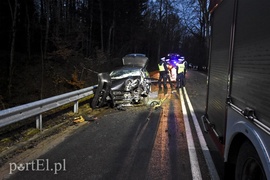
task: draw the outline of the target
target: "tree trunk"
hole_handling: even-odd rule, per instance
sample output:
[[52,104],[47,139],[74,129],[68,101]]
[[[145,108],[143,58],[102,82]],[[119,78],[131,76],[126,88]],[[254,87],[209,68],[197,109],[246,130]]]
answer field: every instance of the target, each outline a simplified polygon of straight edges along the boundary
[[61,24],[60,11],[61,13],[62,4],[60,0],[58,0],[57,3],[56,7],[58,8],[54,10],[56,11],[55,14],[56,12],[56,16],[55,20],[56,18],[55,23],[57,24],[54,24],[55,28],[55,35],[57,39],[59,36],[59,28]]
[[11,44],[10,57],[9,72],[8,89],[9,97],[11,97],[12,80],[13,72],[14,53],[15,49],[16,30],[17,18],[18,3],[17,0],[15,0],[14,5],[14,10],[13,12],[12,7],[10,1],[8,1],[9,3],[10,8],[11,12],[12,20],[12,37]]
[[90,14],[89,12],[90,17],[89,22],[90,20],[89,25],[89,26],[88,30],[89,28],[88,37],[87,46],[87,50],[86,54],[88,58],[92,52],[91,53],[92,45],[92,37],[93,21],[93,0],[88,0],[88,9],[90,9]]
[[103,11],[102,0],[99,0],[100,15],[100,36],[101,40],[100,38],[101,42],[101,51],[104,52],[104,48],[103,37]]
[[111,49],[112,37],[115,21],[113,17],[113,21],[111,26],[110,26],[108,38],[108,44],[107,51],[108,55],[110,55]]
[[208,63],[208,59],[207,61],[208,55],[208,51],[210,40],[210,30],[209,13],[206,0],[199,0],[200,8],[202,16],[201,20],[202,22],[203,33],[201,37],[202,39],[201,41],[202,47],[204,51],[203,53],[206,53],[204,58],[205,60],[204,64],[207,65]]
[[[41,63],[41,80],[40,95],[40,99],[43,99],[44,80],[44,62],[47,58],[47,49],[49,34],[49,25],[50,11],[49,7],[50,7],[49,1],[44,2],[46,3],[46,27],[44,43],[44,49],[42,50]],[[43,47],[42,45],[41,47]]]
[[162,10],[163,2],[164,1],[160,0],[159,9],[159,23],[158,27],[159,25],[158,34],[159,34],[158,41],[158,49],[157,54],[158,52],[157,57],[157,63],[159,62],[160,58],[161,47],[161,43],[162,27]]
[[27,47],[28,61],[30,61],[31,57],[31,44],[30,46],[31,42],[30,27],[30,21],[28,7],[26,4],[26,9],[27,23]]

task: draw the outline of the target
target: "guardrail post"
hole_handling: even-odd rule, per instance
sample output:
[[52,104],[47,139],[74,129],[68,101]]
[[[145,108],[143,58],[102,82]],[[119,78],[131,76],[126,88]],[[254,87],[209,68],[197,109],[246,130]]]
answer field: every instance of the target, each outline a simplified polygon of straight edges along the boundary
[[41,132],[42,128],[42,114],[40,114],[36,116],[36,128],[40,130]]
[[79,101],[75,101],[74,106],[74,113],[78,113],[79,105]]

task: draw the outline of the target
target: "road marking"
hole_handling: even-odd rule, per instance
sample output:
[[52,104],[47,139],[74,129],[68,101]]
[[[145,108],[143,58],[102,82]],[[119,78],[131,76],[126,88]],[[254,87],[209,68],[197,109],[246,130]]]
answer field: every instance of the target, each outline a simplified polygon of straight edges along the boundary
[[191,167],[192,179],[195,180],[202,180],[201,172],[200,169],[196,152],[196,149],[194,145],[194,142],[190,126],[189,121],[185,104],[182,92],[183,91],[179,90],[181,106],[182,106],[183,116],[186,132],[188,148],[190,159]]
[[210,152],[208,148],[202,132],[199,124],[195,114],[194,111],[193,107],[191,103],[185,87],[183,89],[185,94],[188,106],[189,109],[193,120],[193,122],[195,126],[196,131],[199,139],[200,145],[202,149],[207,165],[211,178],[211,179],[215,180],[219,180],[220,179],[217,172],[211,156]]

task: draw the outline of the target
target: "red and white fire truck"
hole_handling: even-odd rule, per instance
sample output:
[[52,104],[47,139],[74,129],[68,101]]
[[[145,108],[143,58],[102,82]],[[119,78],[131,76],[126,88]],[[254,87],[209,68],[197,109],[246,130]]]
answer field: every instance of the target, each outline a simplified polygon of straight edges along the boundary
[[211,35],[209,57],[206,106],[205,114],[202,118],[206,126],[208,131],[216,141],[223,155],[225,164],[225,179],[266,179],[270,180],[270,0],[211,0]]

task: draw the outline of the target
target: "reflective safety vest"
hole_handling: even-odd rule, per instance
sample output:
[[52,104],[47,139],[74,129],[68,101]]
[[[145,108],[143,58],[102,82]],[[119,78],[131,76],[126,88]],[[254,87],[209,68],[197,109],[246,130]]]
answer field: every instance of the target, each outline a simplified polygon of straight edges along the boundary
[[184,61],[183,63],[185,66],[186,68],[187,66],[187,61]]
[[185,67],[185,65],[183,64],[177,64],[178,68],[178,73],[177,71],[178,74],[183,73],[184,73]]
[[162,64],[158,64],[159,71],[165,71],[164,64],[163,62]]

